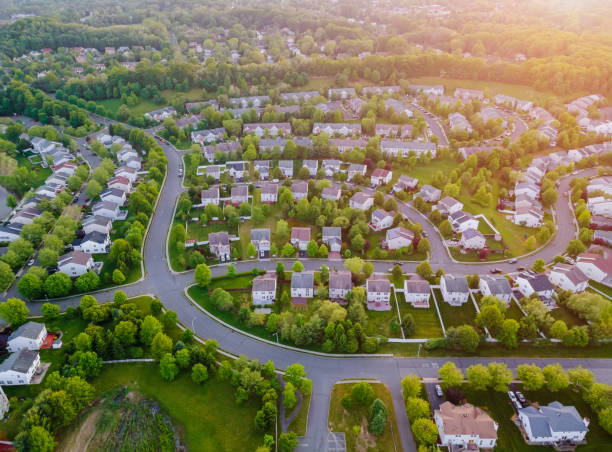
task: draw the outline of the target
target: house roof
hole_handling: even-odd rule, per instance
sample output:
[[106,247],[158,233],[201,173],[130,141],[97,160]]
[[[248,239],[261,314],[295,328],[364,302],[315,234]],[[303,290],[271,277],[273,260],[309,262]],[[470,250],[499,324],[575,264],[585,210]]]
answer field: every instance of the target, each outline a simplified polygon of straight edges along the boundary
[[546,406],[542,406],[539,410],[533,406],[520,409],[519,413],[525,415],[528,419],[533,437],[548,437],[552,436],[552,432],[584,432],[588,430],[577,410],[574,406],[565,406],[559,402],[555,401]]
[[97,231],[93,231],[87,234],[81,239],[75,240],[74,244],[79,245],[90,241],[99,244],[104,244],[108,238],[108,235]]
[[306,181],[300,180],[293,180],[292,183],[291,189],[293,193],[308,193],[308,184]]
[[414,233],[410,230],[403,227],[400,226],[387,230],[386,235],[386,240],[389,241],[398,238],[404,238],[410,241],[414,240]]
[[113,222],[107,217],[97,215],[93,215],[86,218],[82,221],[83,226],[91,225],[93,224],[103,226],[105,227],[110,225],[108,224]]
[[5,360],[0,364],[0,372],[4,372],[10,370],[21,373],[27,373],[38,356],[38,352],[34,351],[26,350],[22,350],[12,354]]
[[208,237],[209,245],[210,246],[216,246],[229,245],[229,236],[227,232],[225,231],[222,231],[218,232],[210,233]]
[[279,168],[283,168],[293,170],[293,160],[279,160],[278,163]]
[[404,284],[404,288],[406,292],[411,293],[417,293],[424,294],[430,292],[430,285],[428,281],[420,279],[414,280],[405,280]]
[[291,288],[302,288],[309,289],[313,288],[314,282],[314,277],[313,273],[305,272],[293,272],[291,280]]
[[18,337],[22,337],[30,339],[37,339],[42,331],[45,330],[45,325],[41,323],[33,322],[30,321],[20,326],[17,330],[12,332],[8,339],[10,341]]
[[358,204],[363,204],[370,199],[372,199],[372,196],[364,193],[362,192],[357,192],[351,197],[351,201]]
[[341,228],[339,227],[323,227],[322,230],[322,237],[323,239],[332,237],[336,237],[340,238],[341,236]]
[[111,196],[115,196],[121,198],[125,197],[125,192],[119,189],[115,188],[107,188],[100,193],[100,197],[103,199],[106,197]]
[[378,168],[376,168],[372,173],[371,177],[380,178],[387,178],[390,173],[390,171]]
[[445,282],[446,287],[448,292],[463,293],[468,293],[469,289],[467,279],[463,276],[444,275],[442,277]]
[[475,435],[480,438],[497,439],[497,433],[496,422],[492,419],[490,415],[483,410],[468,403],[461,405],[455,405],[448,401],[440,405],[439,410],[435,410],[435,414],[441,418],[445,435]]
[[380,221],[389,216],[394,217],[395,213],[395,212],[392,211],[388,212],[384,210],[380,209],[376,209],[376,210],[372,212],[372,219],[376,219]]
[[113,211],[117,210],[120,206],[118,204],[110,201],[101,201],[94,204],[93,209],[94,213],[99,210],[106,209]]
[[352,288],[352,284],[351,273],[347,271],[331,271],[329,274],[329,289],[334,289],[349,290]]
[[293,227],[291,231],[291,240],[308,241],[310,241],[311,231],[309,227]]
[[201,198],[204,199],[215,199],[219,198],[219,190],[218,186],[216,186],[206,190],[202,190],[201,194]]
[[389,280],[385,275],[378,274],[374,274],[369,278],[367,279],[366,283],[366,287],[368,292],[379,292],[386,293],[390,292],[391,288],[391,284]]
[[551,273],[556,272],[565,274],[568,279],[575,285],[590,281],[589,279],[578,267],[574,265],[563,264],[559,263],[561,264],[557,264],[552,268]]
[[529,283],[533,290],[537,292],[542,291],[553,290],[553,287],[548,278],[545,274],[538,274],[524,273],[519,276],[523,278]]
[[498,276],[498,277],[487,275],[480,277],[487,285],[492,295],[509,295],[513,292],[508,281],[505,277]]
[[269,183],[264,183],[261,188],[261,194],[272,194],[274,195],[278,193],[278,186],[277,184]]
[[449,209],[456,205],[462,205],[459,201],[449,196],[447,196],[438,201],[438,207],[442,207],[446,210],[450,210]]
[[462,238],[465,240],[469,240],[476,237],[480,238],[485,239],[484,235],[479,231],[475,229],[471,228],[469,228],[462,232]]
[[231,196],[232,198],[237,197],[247,197],[248,195],[248,186],[244,185],[241,185],[237,186],[233,186],[231,189]]
[[268,228],[262,228],[258,229],[252,229],[251,232],[251,241],[269,241],[270,239],[270,229]]
[[268,274],[266,273],[265,275],[261,275],[254,278],[252,283],[252,291],[274,291],[276,288],[277,280],[276,275]]
[[327,196],[337,197],[341,191],[341,189],[337,187],[325,187],[322,191],[322,195]]

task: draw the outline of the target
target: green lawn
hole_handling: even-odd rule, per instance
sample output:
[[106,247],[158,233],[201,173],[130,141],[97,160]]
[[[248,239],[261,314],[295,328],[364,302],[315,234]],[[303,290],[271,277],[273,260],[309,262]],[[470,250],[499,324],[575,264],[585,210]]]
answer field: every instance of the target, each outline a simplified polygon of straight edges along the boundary
[[402,336],[401,331],[392,332],[390,326],[391,320],[395,319],[399,321],[398,317],[396,303],[392,293],[390,304],[391,304],[391,309],[387,311],[373,311],[367,310],[368,318],[368,323],[364,329],[367,335],[371,336],[380,335],[391,338],[401,338]]
[[434,302],[432,297],[430,297],[430,307],[426,309],[424,308],[414,308],[411,304],[406,302],[403,294],[396,294],[401,315],[403,320],[405,315],[410,314],[414,318],[416,325],[416,331],[412,338],[428,338],[443,337],[443,334],[439,319],[435,307]]
[[612,288],[592,280],[588,282],[592,287],[607,295],[608,299],[612,299]]
[[[499,425],[496,451],[512,452],[551,451],[550,447],[530,446],[525,443],[518,428],[511,420],[515,412],[506,393],[490,391],[473,391],[465,385],[461,389],[468,402],[487,411]],[[528,401],[546,404],[556,400],[566,405],[574,405],[581,415],[592,419],[587,436],[587,445],[578,447],[577,451],[584,451],[607,450],[612,439],[597,423],[597,417],[583,401],[580,395],[571,390],[567,390],[560,393],[552,393],[546,390],[541,390],[536,393],[523,391]]]
[[[127,107],[133,116],[141,116],[148,112],[162,108],[166,106],[165,104],[163,105],[157,104],[150,100],[145,99],[141,99],[137,105],[133,107]],[[106,99],[94,101],[98,104],[102,106],[115,114],[119,109],[122,104],[121,99]]]
[[290,431],[294,431],[299,436],[305,436],[306,434],[309,409],[311,397],[311,394],[303,397],[302,403],[299,411],[293,421],[289,424],[288,429]]
[[[186,231],[186,235],[187,239],[194,238],[198,241],[207,241],[210,233],[226,231],[230,234],[236,235],[237,231],[232,228],[224,221],[209,223],[202,225],[199,221],[188,221]],[[197,218],[202,213],[202,209],[197,209],[197,212],[190,212],[190,217]]]
[[182,372],[176,380],[170,383],[163,381],[157,366],[149,364],[121,364],[105,366],[100,376],[92,381],[99,395],[119,386],[127,386],[137,390],[146,396],[155,399],[179,428],[183,436],[186,449],[192,451],[223,451],[254,450],[263,442],[263,435],[255,431],[253,419],[259,407],[258,401],[253,398],[238,407],[234,400],[234,388],[228,383],[213,377],[202,385],[194,384],[188,372]]
[[575,315],[572,311],[567,308],[563,306],[558,306],[560,307],[554,309],[550,311],[551,315],[557,320],[563,320],[569,328],[575,326],[579,326],[586,325],[586,322]]
[[[372,383],[376,399],[380,398],[385,404],[388,410],[388,423],[382,435],[378,437],[370,434],[368,430],[369,407],[359,406],[355,402],[350,411],[345,410],[340,402],[343,396],[351,393],[353,384],[335,384],[332,389],[328,419],[328,424],[332,432],[344,432],[346,440],[346,451],[350,452],[366,450],[370,452],[378,451],[387,452],[398,450],[403,450],[400,439],[390,391],[383,383]],[[360,426],[359,434],[355,433],[354,426]]]
[[461,306],[453,306],[442,300],[442,295],[439,289],[433,289],[437,300],[439,309],[446,329],[453,326],[455,327],[467,324],[475,326],[475,320],[477,313],[470,298],[467,303],[465,303]]
[[509,319],[513,319],[519,321],[520,321],[520,319],[524,317],[524,316],[522,312],[516,303],[512,299],[508,308],[505,313],[505,317]]

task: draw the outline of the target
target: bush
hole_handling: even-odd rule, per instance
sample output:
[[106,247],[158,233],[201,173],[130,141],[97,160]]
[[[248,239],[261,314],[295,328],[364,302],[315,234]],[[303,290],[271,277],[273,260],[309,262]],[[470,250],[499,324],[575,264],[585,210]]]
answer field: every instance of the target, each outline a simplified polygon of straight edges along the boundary
[[351,392],[352,398],[355,402],[361,405],[369,405],[374,398],[374,392],[373,388],[371,384],[367,382],[361,382],[354,385]]
[[351,410],[352,406],[352,399],[350,395],[348,393],[341,398],[341,405],[347,410]]
[[410,314],[406,314],[402,320],[402,323],[401,323],[404,334],[406,337],[410,337],[414,335],[416,331],[416,323],[412,315]]

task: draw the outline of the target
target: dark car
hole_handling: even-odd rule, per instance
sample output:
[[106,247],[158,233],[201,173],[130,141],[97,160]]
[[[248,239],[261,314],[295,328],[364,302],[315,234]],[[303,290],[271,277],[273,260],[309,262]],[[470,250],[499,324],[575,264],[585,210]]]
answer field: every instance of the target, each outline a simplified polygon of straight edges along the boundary
[[522,266],[520,267],[519,268],[518,266],[517,271],[525,271],[526,269],[526,267]]
[[490,270],[490,273],[495,274],[502,273],[502,270],[499,268],[494,268]]

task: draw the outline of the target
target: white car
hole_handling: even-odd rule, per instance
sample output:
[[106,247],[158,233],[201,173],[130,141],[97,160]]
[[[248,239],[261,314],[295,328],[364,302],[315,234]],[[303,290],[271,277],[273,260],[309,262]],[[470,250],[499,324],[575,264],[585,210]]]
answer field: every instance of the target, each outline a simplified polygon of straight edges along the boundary
[[508,395],[511,401],[514,403],[518,400],[517,399],[513,391],[508,391]]
[[436,393],[438,397],[443,397],[443,392],[440,385],[436,385],[435,387]]

